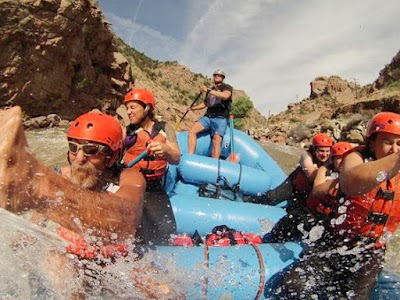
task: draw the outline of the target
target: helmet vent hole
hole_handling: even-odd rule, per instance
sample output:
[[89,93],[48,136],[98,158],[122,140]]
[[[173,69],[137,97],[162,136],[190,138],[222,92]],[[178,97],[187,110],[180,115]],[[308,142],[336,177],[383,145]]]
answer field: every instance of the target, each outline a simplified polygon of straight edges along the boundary
[[392,124],[393,122],[393,120],[389,119],[388,122],[388,124]]
[[89,129],[93,128],[93,123],[88,123],[87,126],[88,130]]

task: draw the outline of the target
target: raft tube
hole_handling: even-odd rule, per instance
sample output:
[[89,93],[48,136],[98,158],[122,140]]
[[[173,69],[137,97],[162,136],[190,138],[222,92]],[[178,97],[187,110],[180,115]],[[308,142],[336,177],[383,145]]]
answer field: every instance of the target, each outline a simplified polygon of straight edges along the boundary
[[195,184],[214,183],[225,183],[231,188],[237,187],[239,191],[247,195],[254,196],[258,195],[266,191],[271,189],[271,177],[267,172],[244,165],[223,160],[218,160],[208,157],[192,154],[182,154],[181,161],[178,167],[178,171],[183,181],[186,182]]
[[231,228],[255,234],[263,235],[271,230],[274,224],[286,214],[284,209],[277,207],[255,204],[216,199],[194,196],[189,197],[181,194],[177,194],[170,197],[171,204],[173,209],[178,234],[184,234],[193,235],[196,229],[200,235],[209,234],[216,225],[226,225]]
[[[239,164],[263,171],[269,174],[271,188],[274,188],[280,184],[286,179],[286,175],[276,162],[271,158],[259,144],[244,132],[234,129],[234,135],[235,152],[240,157]],[[205,133],[202,133],[198,135],[196,150],[195,154],[207,157],[211,157],[211,138],[209,134]],[[229,157],[230,153],[230,135],[227,129],[227,133],[223,137],[221,148],[221,159],[223,160]],[[177,140],[182,154],[188,153],[188,136],[187,131],[177,133]],[[169,169],[174,169],[176,166],[169,165]]]

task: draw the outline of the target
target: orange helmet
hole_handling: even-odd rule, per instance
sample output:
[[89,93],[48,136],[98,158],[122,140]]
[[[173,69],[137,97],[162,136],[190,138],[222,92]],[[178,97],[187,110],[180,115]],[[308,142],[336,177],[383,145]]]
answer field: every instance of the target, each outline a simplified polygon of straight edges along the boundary
[[344,156],[342,155],[353,148],[353,147],[350,143],[346,142],[339,142],[332,146],[331,153],[332,157],[337,156]]
[[105,114],[97,113],[87,113],[80,116],[74,121],[73,121],[67,134],[67,138],[81,139],[100,143],[106,145],[111,148],[112,151],[116,151],[122,147],[122,129],[120,123],[113,117]]
[[143,89],[134,89],[132,90],[131,90],[126,94],[124,99],[124,103],[126,103],[130,101],[139,101],[143,103],[147,106],[148,104],[153,110],[155,107],[155,100],[153,95],[149,90]]
[[370,121],[367,128],[367,138],[369,138],[373,133],[378,132],[383,132],[390,133],[398,135],[400,135],[400,114],[389,112],[383,112],[376,114]]
[[332,147],[333,145],[333,141],[331,137],[330,138],[327,134],[321,133],[319,133],[315,135],[312,140],[312,146],[315,147]]

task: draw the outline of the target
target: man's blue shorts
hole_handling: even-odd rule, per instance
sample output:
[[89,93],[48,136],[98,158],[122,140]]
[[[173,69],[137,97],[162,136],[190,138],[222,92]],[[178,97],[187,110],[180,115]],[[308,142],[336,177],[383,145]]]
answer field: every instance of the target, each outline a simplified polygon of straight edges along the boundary
[[205,129],[206,130],[210,130],[210,134],[212,137],[215,133],[223,137],[225,134],[227,128],[228,122],[227,118],[220,116],[210,117],[204,116],[198,120],[199,124],[200,122]]

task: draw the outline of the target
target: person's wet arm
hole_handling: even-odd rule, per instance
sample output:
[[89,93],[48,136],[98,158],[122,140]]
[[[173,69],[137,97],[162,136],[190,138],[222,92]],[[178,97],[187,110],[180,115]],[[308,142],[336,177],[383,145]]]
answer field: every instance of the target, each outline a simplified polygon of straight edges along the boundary
[[314,181],[317,172],[317,168],[316,168],[312,159],[312,158],[308,152],[303,152],[300,157],[299,163],[302,169],[305,173],[307,177],[310,181]]
[[119,180],[119,188],[115,195],[125,201],[129,202],[131,207],[135,213],[135,229],[139,226],[140,221],[142,217],[143,205],[144,193],[146,189],[146,181],[143,175],[139,172],[133,169],[126,169],[121,172]]
[[332,179],[326,179],[327,171],[328,170],[326,166],[322,166],[317,170],[313,185],[313,188],[311,193],[316,197],[321,196],[327,193],[328,193],[333,181]]
[[342,191],[348,196],[365,194],[371,190],[383,181],[391,178],[399,172],[400,168],[400,152],[391,154],[378,160],[364,163],[362,157],[358,152],[354,152],[345,157],[343,161],[343,169],[340,175],[340,183]]
[[141,218],[141,211],[140,207],[145,187],[145,183],[141,182],[139,177],[131,178],[131,180],[136,180],[137,186],[133,187],[131,182],[129,190],[125,183],[129,177],[122,176],[122,187],[119,194],[99,193],[79,187],[63,177],[51,171],[42,165],[37,165],[37,174],[45,174],[40,176],[34,176],[31,185],[30,196],[32,200],[25,209],[34,209],[45,214],[49,218],[66,228],[79,233],[91,231],[91,235],[104,238],[105,242],[118,243],[134,237],[139,219]]

